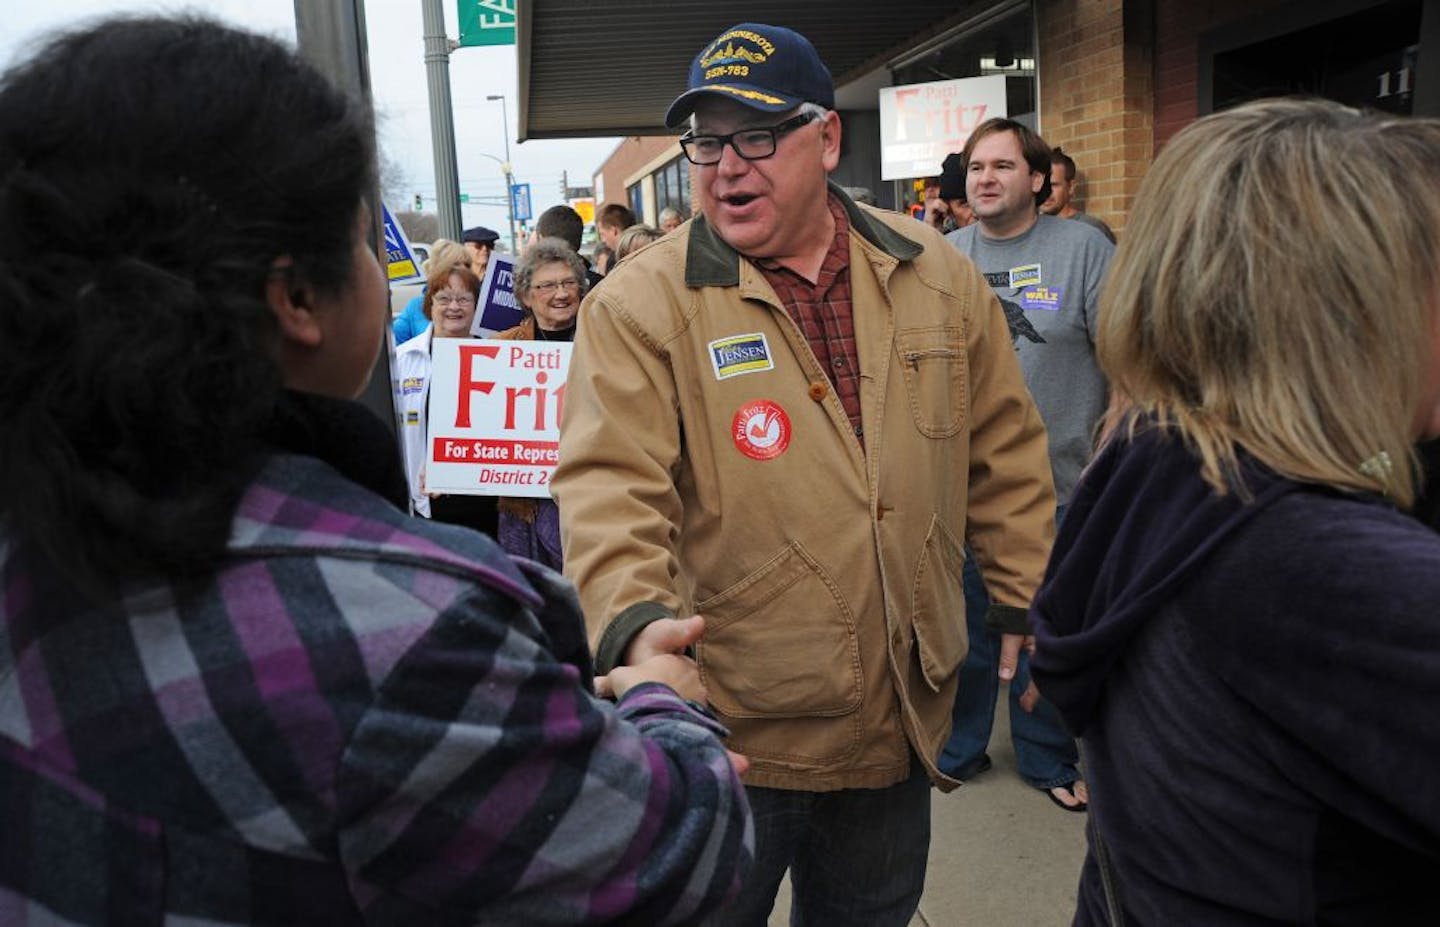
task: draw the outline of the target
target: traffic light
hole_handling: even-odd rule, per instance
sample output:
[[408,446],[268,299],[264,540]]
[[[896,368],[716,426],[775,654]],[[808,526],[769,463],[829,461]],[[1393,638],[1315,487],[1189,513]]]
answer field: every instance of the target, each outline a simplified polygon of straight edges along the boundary
[[414,197],[414,211],[418,213],[423,211],[423,199],[421,194],[417,193]]

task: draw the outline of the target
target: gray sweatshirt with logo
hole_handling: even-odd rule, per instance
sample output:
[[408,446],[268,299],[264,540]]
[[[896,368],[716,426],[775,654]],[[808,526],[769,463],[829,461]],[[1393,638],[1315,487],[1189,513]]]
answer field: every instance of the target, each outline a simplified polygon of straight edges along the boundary
[[1095,427],[1108,401],[1107,385],[1095,359],[1094,343],[1099,293],[1114,247],[1102,234],[1085,224],[1041,214],[1031,229],[1010,239],[993,239],[984,235],[978,223],[956,230],[945,237],[977,265],[1001,301],[1027,384],[1046,426],[1058,504],[1067,504],[1080,473],[1092,453]]

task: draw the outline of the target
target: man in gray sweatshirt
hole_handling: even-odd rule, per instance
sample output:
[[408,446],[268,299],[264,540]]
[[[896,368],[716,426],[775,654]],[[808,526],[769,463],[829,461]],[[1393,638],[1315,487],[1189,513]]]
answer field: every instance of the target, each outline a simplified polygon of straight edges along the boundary
[[[1051,149],[1036,133],[1016,121],[996,118],[977,126],[962,152],[967,200],[979,222],[951,232],[946,238],[977,265],[1002,303],[1027,385],[1045,422],[1060,519],[1081,471],[1092,452],[1095,427],[1107,403],[1107,387],[1094,355],[1098,295],[1114,246],[1092,227],[1037,212],[1051,192]],[[941,758],[941,769],[958,778],[967,779],[989,768],[988,745],[998,690],[995,666],[999,647],[986,633],[982,620],[989,600],[972,557],[967,559],[965,577],[970,650],[961,672],[951,737]],[[1023,657],[1010,686],[1011,735],[1021,777],[1065,810],[1085,811],[1086,793],[1077,769],[1078,753],[1055,708],[1042,700],[1032,706],[1023,696],[1029,684],[1028,658]]]

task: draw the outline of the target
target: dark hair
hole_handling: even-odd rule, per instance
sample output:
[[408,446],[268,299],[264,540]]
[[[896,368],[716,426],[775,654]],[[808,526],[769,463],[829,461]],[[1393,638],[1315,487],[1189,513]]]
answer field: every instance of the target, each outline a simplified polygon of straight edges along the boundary
[[467,266],[452,266],[434,268],[427,277],[422,306],[422,311],[426,319],[432,319],[433,299],[435,293],[448,285],[451,275],[460,277],[464,286],[478,299],[481,287],[481,279]]
[[993,117],[978,125],[967,140],[961,155],[966,171],[977,142],[990,135],[1006,131],[1015,133],[1030,171],[1040,173],[1043,177],[1042,187],[1035,195],[1036,207],[1049,198],[1051,191],[1050,171],[1051,167],[1051,149],[1039,135],[1021,123],[1011,119],[1000,117]]
[[603,257],[607,274],[615,262],[615,251],[602,242],[597,244],[594,249],[592,256],[592,263],[596,266],[600,265]]
[[603,226],[623,230],[637,223],[636,215],[627,207],[620,204],[612,203],[601,208],[596,220],[596,226]]
[[581,245],[584,223],[582,217],[571,207],[561,204],[549,208],[542,213],[536,223],[535,230],[539,237],[557,237],[568,243],[572,249],[578,251]]
[[0,79],[0,422],[0,513],[14,533],[94,592],[136,573],[188,574],[205,567],[223,551],[240,491],[259,461],[260,438],[281,393],[275,322],[265,297],[275,258],[292,257],[291,282],[328,294],[341,293],[352,274],[357,214],[365,193],[374,188],[373,134],[368,116],[281,43],[202,18],[121,18],[62,35]]
[[1077,170],[1075,161],[1068,154],[1064,153],[1061,147],[1057,146],[1051,150],[1051,165],[1063,165],[1065,169],[1065,174],[1067,182],[1074,180]]

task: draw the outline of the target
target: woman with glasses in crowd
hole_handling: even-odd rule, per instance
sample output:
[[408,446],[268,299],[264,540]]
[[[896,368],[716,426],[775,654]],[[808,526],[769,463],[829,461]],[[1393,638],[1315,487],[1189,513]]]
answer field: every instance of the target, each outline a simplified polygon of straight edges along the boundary
[[[540,238],[523,253],[514,270],[514,294],[526,314],[518,325],[497,335],[499,339],[573,343],[578,310],[584,293],[586,277],[584,262],[562,239]],[[562,559],[557,506],[551,498],[502,497],[499,501],[497,540],[508,552],[538,561],[558,571],[562,565]]]
[[[736,891],[752,854],[745,795],[713,717],[686,700],[705,698],[694,663],[670,653],[615,671],[600,681],[617,703],[597,701],[573,589],[548,569],[507,556],[478,533],[409,517],[391,430],[354,399],[368,383],[389,322],[384,272],[374,253],[375,140],[369,114],[281,43],[204,19],[110,19],[55,39],[0,79],[0,514],[0,923],[83,925],[184,923],[272,925],[694,923]],[[460,272],[432,281],[432,310],[442,337],[466,334],[477,281]]]
[[493,503],[487,498],[431,494],[425,486],[426,441],[433,342],[434,338],[471,338],[481,282],[468,266],[442,263],[432,271],[426,283],[421,313],[432,326],[396,348],[393,378],[398,413],[401,417],[402,439],[412,509],[415,514],[449,523],[463,524],[494,535]]
[[[424,332],[431,324],[429,316],[425,314],[425,303],[426,287],[422,287],[422,291],[407,302],[402,311],[393,321],[394,344],[400,345]],[[441,268],[454,266],[471,267],[470,253],[459,243],[443,238],[435,241],[431,246],[430,257],[422,263],[422,270],[427,278]]]

